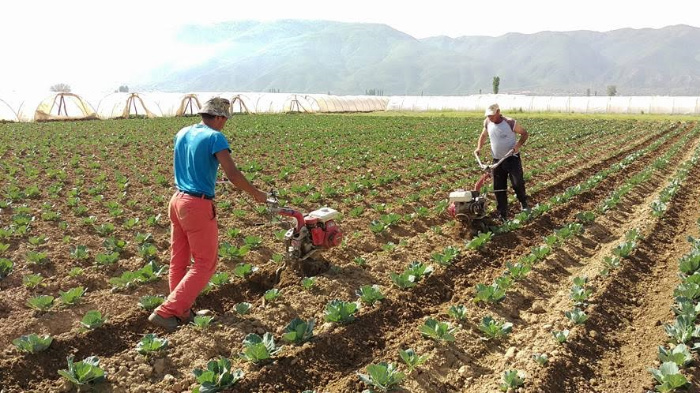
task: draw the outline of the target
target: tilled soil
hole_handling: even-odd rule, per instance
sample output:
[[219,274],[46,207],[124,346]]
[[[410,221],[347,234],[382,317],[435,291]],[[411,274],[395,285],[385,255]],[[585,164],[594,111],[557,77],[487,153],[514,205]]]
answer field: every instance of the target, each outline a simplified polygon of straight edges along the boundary
[[[675,125],[599,159],[581,161],[529,181],[544,184],[530,197],[541,204],[664,137],[667,141],[606,179],[513,231],[497,235],[481,250],[469,250],[464,246],[469,239],[446,215],[431,215],[403,222],[378,236],[367,230],[368,214],[354,218],[346,215],[341,223],[347,243],[318,257],[319,270],[314,288],[307,292],[298,285],[303,273],[285,270],[278,285],[270,279],[278,265],[268,260],[278,251],[270,232],[281,229],[275,224],[253,225],[247,233],[263,236],[267,241],[245,258],[261,268],[247,280],[237,279],[199,298],[195,307],[214,310],[216,325],[202,331],[188,325],[171,334],[155,330],[145,321],[149,313],[139,308],[136,301],[143,295],[168,293],[166,279],[113,293],[106,278],[116,276],[124,269],[140,269],[144,260],[133,250],[127,252],[120,268],[85,269],[86,274],[71,279],[61,262],[68,253],[67,245],[48,250],[48,265],[23,268],[48,278],[46,285],[31,291],[21,284],[21,270],[0,281],[0,337],[4,345],[0,368],[0,381],[5,391],[69,391],[74,388],[58,376],[56,370],[66,368],[66,356],[74,354],[77,360],[96,354],[108,374],[108,382],[95,386],[98,391],[131,392],[182,392],[196,386],[192,369],[206,367],[206,362],[224,355],[246,374],[230,392],[359,392],[367,388],[356,375],[366,372],[366,366],[382,361],[402,364],[397,350],[409,348],[431,357],[407,377],[400,387],[405,392],[497,392],[504,370],[517,369],[525,375],[524,392],[643,392],[654,387],[648,367],[657,367],[657,346],[667,342],[662,325],[672,320],[673,291],[678,282],[676,261],[689,250],[687,235],[698,236],[700,192],[693,183],[700,173],[696,166],[661,220],[650,215],[650,204],[675,172],[674,164],[653,172],[649,180],[632,189],[619,205],[585,226],[584,233],[558,247],[508,292],[505,301],[494,304],[473,303],[475,284],[490,283],[505,271],[507,263],[513,263],[543,243],[543,238],[576,218],[576,213],[594,210],[618,185],[649,167],[694,128],[695,124]],[[296,317],[316,319],[315,339],[299,346],[287,344],[275,361],[255,366],[236,358],[247,333],[273,333],[278,343],[285,324]],[[323,322],[323,309],[331,299],[356,300],[359,286],[378,283],[386,298],[373,306],[361,306],[353,323],[342,325]],[[88,289],[89,297],[80,305],[44,313],[29,311],[22,303],[31,294],[52,294],[81,284]],[[572,308],[569,293],[573,277],[587,276],[593,292],[586,309],[590,321],[573,327],[563,314]],[[607,276],[600,275],[604,259],[633,227],[643,234],[633,254]],[[390,280],[389,273],[402,271],[412,260],[432,264],[436,270],[411,290],[399,290]],[[423,338],[417,328],[429,317],[456,324],[455,342],[445,343]],[[55,340],[47,350],[36,354],[21,354],[8,343],[18,336],[32,332],[51,335]],[[477,324],[487,315],[513,323],[513,332],[503,340],[484,340]],[[153,332],[169,339],[170,349],[164,354],[146,358],[133,350],[144,334]],[[93,331],[79,332],[76,322],[89,310],[98,308],[110,317],[106,325]],[[414,182],[399,182],[377,196],[366,195],[366,204],[386,203],[416,187]],[[463,251],[448,268],[432,263],[432,254],[454,245]],[[162,259],[167,261],[167,226],[150,227]],[[699,141],[696,136],[671,160],[678,164],[690,158]],[[467,319],[457,323],[447,315],[448,307],[459,304],[467,306]],[[261,295],[274,286],[284,293],[280,300],[263,303]],[[41,230],[50,239],[61,239],[66,231],[47,224]],[[553,340],[552,330],[571,329],[568,341],[562,345]],[[244,301],[253,304],[250,315],[237,315],[233,306]],[[30,246],[15,239],[9,246],[18,255],[24,255]],[[686,372],[693,386],[687,391],[697,391],[698,370],[691,366]],[[531,358],[535,353],[547,354],[550,362],[542,367]],[[419,202],[429,206],[444,198],[442,192]],[[74,239],[82,239],[79,221],[69,230]],[[258,223],[261,218],[249,215],[240,220],[249,225]],[[223,238],[228,221],[224,212],[220,222]],[[147,198],[148,190],[133,186],[132,191]],[[366,259],[364,267],[354,263],[357,256]],[[222,261],[221,266],[231,270],[235,263]],[[327,203],[340,207],[341,197]],[[88,245],[92,237],[82,235]],[[8,210],[1,216],[9,221]]]

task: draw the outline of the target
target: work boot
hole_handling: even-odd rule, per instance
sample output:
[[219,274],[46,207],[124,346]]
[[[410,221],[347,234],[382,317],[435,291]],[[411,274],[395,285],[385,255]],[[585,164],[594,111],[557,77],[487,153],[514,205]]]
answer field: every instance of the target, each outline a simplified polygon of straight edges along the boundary
[[149,316],[148,321],[152,324],[162,328],[169,332],[175,331],[179,325],[177,317],[163,317],[158,314],[155,311]]

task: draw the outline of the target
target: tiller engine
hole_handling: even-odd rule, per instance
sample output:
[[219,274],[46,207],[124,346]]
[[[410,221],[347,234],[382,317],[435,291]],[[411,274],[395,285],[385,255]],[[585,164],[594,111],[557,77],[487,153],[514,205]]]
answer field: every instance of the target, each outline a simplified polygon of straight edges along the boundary
[[305,260],[320,251],[325,250],[340,245],[343,238],[342,232],[334,220],[338,214],[336,210],[326,207],[315,210],[305,215],[299,211],[288,207],[280,207],[276,196],[273,192],[267,200],[268,208],[271,213],[294,218],[296,222],[285,234],[284,239],[287,260],[296,264]]
[[[486,192],[481,192],[484,183],[492,177],[493,171],[498,166],[507,158],[513,154],[512,149],[504,157],[494,164],[488,165],[482,164],[478,155],[475,153],[476,160],[480,168],[484,172],[475,184],[473,190],[457,189],[449,194],[449,204],[447,210],[449,215],[460,222],[465,228],[471,228],[473,235],[487,230],[487,226],[484,221],[488,214],[487,208],[489,203],[489,199]],[[494,190],[494,192],[502,192],[506,190]]]

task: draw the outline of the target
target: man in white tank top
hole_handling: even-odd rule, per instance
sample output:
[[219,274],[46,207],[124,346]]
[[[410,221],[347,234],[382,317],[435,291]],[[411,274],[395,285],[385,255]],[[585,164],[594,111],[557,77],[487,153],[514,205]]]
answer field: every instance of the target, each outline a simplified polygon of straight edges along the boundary
[[[502,219],[507,219],[508,208],[507,203],[507,183],[509,179],[523,210],[528,208],[528,204],[522,166],[519,151],[528,138],[528,132],[513,119],[502,116],[498,104],[492,104],[485,111],[486,118],[483,124],[483,129],[480,135],[475,152],[478,156],[487,136],[490,142],[494,163],[500,160],[512,149],[513,155],[505,159],[493,172],[493,186],[495,191],[497,203],[497,211]],[[519,138],[514,134],[520,134]]]

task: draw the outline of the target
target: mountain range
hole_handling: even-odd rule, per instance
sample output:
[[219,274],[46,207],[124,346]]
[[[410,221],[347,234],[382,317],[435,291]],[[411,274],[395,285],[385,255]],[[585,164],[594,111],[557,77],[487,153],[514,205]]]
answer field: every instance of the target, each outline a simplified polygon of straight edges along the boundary
[[185,67],[163,66],[153,70],[140,82],[136,83],[136,88],[164,91],[239,91],[309,93],[344,95],[378,94],[385,95],[434,95],[453,96],[492,93],[494,77],[499,78],[499,93],[539,95],[608,95],[611,87],[621,96],[643,95],[700,96],[700,28],[678,25],[655,29],[620,29],[607,32],[579,31],[557,32],[549,31],[530,34],[510,33],[498,37],[478,36],[416,38],[383,24],[351,23],[325,21],[281,20],[272,22],[244,21],[183,27],[178,33],[178,41],[193,47],[208,49],[208,54],[195,58],[196,64]]

